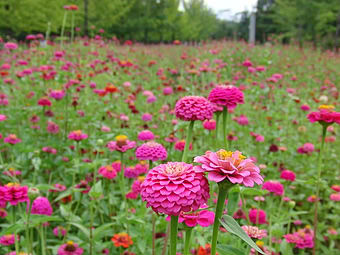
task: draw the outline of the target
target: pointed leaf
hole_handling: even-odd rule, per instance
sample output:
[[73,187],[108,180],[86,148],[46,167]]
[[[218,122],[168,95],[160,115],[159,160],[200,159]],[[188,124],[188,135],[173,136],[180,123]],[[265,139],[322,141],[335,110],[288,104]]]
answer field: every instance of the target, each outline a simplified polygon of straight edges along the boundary
[[82,224],[78,223],[71,222],[70,224],[76,227],[82,231],[88,239],[89,237],[90,239],[90,233],[89,229],[88,229],[84,226]]
[[239,192],[232,192],[232,190],[230,190],[228,194],[228,202],[227,207],[228,215],[230,215],[232,216],[236,210],[238,206],[239,196]]
[[217,251],[218,251],[220,255],[244,255],[246,254],[242,251],[230,245],[218,245],[217,247]]

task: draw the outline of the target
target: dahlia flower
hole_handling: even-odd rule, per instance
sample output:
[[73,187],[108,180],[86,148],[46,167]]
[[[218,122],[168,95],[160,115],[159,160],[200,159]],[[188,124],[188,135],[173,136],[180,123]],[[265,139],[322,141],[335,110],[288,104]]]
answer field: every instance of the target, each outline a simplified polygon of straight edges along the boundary
[[177,101],[175,108],[175,111],[176,117],[182,120],[187,121],[191,121],[200,120],[202,121],[206,119],[211,119],[213,115],[213,109],[212,105],[206,98],[198,96],[186,96]]
[[209,197],[209,187],[208,182],[203,173],[195,170],[195,168],[190,164],[182,162],[169,162],[166,164],[161,164],[150,170],[143,183],[141,192],[142,200],[147,202],[147,207],[151,207],[157,213],[162,213],[170,215],[177,216],[182,212],[188,212],[197,210],[206,202]]
[[164,160],[168,157],[166,149],[161,144],[151,141],[153,142],[148,142],[142,145],[136,149],[136,158],[140,160],[151,160],[153,161]]
[[231,110],[235,108],[238,104],[243,104],[244,102],[244,97],[243,92],[236,87],[232,86],[227,86],[221,85],[212,89],[208,97],[209,101],[218,105],[226,107]]
[[263,183],[263,178],[260,174],[260,169],[254,164],[252,160],[246,158],[242,153],[238,151],[233,152],[222,149],[216,152],[207,151],[204,155],[195,157],[194,162],[202,164],[194,167],[199,171],[204,172],[208,172],[208,179],[212,181],[219,182],[228,179],[231,183],[235,183],[242,184],[249,187],[253,187],[255,182],[259,185]]

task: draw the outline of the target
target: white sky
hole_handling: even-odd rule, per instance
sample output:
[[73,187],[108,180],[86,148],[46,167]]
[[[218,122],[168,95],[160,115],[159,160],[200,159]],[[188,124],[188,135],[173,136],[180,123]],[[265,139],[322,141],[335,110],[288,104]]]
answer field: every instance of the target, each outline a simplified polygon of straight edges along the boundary
[[217,13],[220,13],[218,12],[224,10],[228,10],[230,11],[219,14],[219,17],[229,19],[233,17],[236,13],[241,12],[245,10],[251,11],[252,10],[255,5],[256,7],[257,0],[205,0],[206,3],[208,7],[212,9]]

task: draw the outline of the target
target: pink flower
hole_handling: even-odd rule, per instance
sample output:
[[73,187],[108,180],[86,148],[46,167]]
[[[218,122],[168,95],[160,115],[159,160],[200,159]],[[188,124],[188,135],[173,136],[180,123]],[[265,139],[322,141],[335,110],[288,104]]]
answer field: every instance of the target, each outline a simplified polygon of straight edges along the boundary
[[295,181],[296,175],[293,171],[287,170],[285,170],[281,172],[280,177],[280,178],[288,181],[293,181],[291,182]]
[[136,158],[140,160],[151,160],[153,161],[164,160],[168,157],[166,149],[160,144],[153,141],[150,142],[148,142],[142,145],[136,149]]
[[0,218],[4,218],[8,216],[6,215],[8,215],[6,210],[0,207]]
[[16,43],[10,42],[6,42],[8,43],[5,43],[4,47],[7,49],[14,50],[18,48],[18,45]]
[[242,184],[249,187],[253,187],[255,182],[259,185],[262,184],[263,180],[262,176],[260,174],[260,169],[254,164],[252,160],[246,158],[242,153],[238,151],[232,152],[221,149],[220,151],[214,152],[208,151],[202,156],[195,157],[194,162],[202,164],[199,166],[195,166],[196,169],[203,172],[208,172],[208,179],[216,182],[220,182],[226,179],[233,183]]
[[300,229],[292,234],[283,235],[286,241],[287,242],[296,244],[295,247],[301,249],[309,248],[313,248],[314,247],[314,243],[313,238],[314,238],[314,234],[312,230],[306,227],[307,228],[301,229]]
[[[192,212],[181,212],[179,216],[179,223],[180,223],[184,222],[186,226],[190,227],[194,227],[198,225],[202,226],[203,227],[207,227],[213,224],[214,223],[215,213],[207,210],[198,210],[200,211]],[[169,216],[165,219],[168,221],[170,220],[170,216]],[[208,206],[204,206],[199,209],[207,208],[206,207]]]
[[2,114],[0,114],[0,122],[5,121],[7,118],[7,116]]
[[318,112],[312,112],[307,115],[307,119],[308,118],[310,122],[318,122],[322,124],[327,123],[325,124],[330,124],[335,123],[340,124],[340,112],[336,112],[331,110],[332,109],[325,109],[321,108]]
[[242,226],[242,228],[247,234],[250,238],[263,239],[261,238],[267,237],[267,231],[265,230],[260,230],[258,227],[254,226]]
[[77,131],[73,131],[69,133],[68,138],[68,139],[72,140],[77,141],[77,142],[88,138],[88,135],[82,132],[82,130],[75,130]]
[[21,142],[22,140],[18,138],[17,137],[15,134],[12,134],[8,135],[8,136],[4,138],[4,142],[7,143],[14,145]]
[[301,110],[305,111],[309,111],[310,110],[310,106],[305,104],[303,105],[301,105],[300,109],[301,107]]
[[57,237],[61,237],[66,235],[67,231],[64,227],[60,226],[58,226],[53,229],[53,234]]
[[213,108],[211,104],[206,98],[198,96],[186,96],[177,101],[175,108],[175,111],[176,117],[182,120],[187,121],[191,121],[200,120],[202,121],[206,119],[211,119],[213,115]]
[[248,118],[244,115],[240,115],[237,119],[237,123],[240,125],[248,125],[249,123]]
[[266,215],[265,211],[264,211],[260,209],[251,209],[249,212],[248,216],[251,223],[256,224],[267,224]]
[[257,135],[255,139],[255,141],[260,142],[264,142],[264,136],[260,135]]
[[47,146],[48,147],[43,147],[42,150],[43,151],[47,153],[54,154],[58,153],[57,152],[57,150],[51,147]]
[[56,100],[60,100],[65,96],[65,92],[62,90],[52,90],[49,95],[50,97],[56,99]]
[[329,200],[336,201],[340,201],[340,193],[335,193],[331,194],[329,198],[331,199]]
[[28,201],[28,187],[26,186],[20,186],[20,184],[16,183],[8,183],[8,184],[4,186],[0,186],[0,200],[10,202],[11,205],[16,205],[20,202],[24,202]]
[[196,171],[193,165],[182,162],[169,162],[166,164],[161,164],[150,170],[143,183],[141,192],[142,200],[147,202],[147,207],[152,207],[153,210],[158,213],[163,213],[169,215],[178,215],[182,212],[188,212],[197,210],[205,203],[209,197],[209,185],[207,180],[202,172]]
[[58,249],[58,255],[82,255],[83,253],[83,249],[78,246],[79,245],[71,241],[69,241],[65,244],[61,245]]
[[[15,238],[14,234],[10,234],[2,236],[0,238],[0,244],[4,246],[9,246],[14,244],[15,242]],[[19,236],[17,236],[17,240],[19,240]]]
[[212,119],[211,120],[207,120],[203,122],[203,125],[204,129],[209,130],[215,130],[216,128],[216,121]]
[[163,95],[170,95],[174,92],[173,91],[172,87],[165,87],[163,90]]
[[331,188],[332,189],[337,192],[340,192],[340,185],[332,185]]
[[113,165],[105,165],[107,166],[103,166],[99,168],[98,173],[104,177],[105,178],[109,179],[113,179],[115,178],[117,174],[116,170],[111,166]]
[[59,133],[59,126],[55,123],[51,121],[48,121],[47,126],[47,132],[52,134],[56,134]]
[[284,192],[284,187],[280,182],[276,181],[266,181],[268,182],[264,182],[262,188],[263,189],[275,194],[275,195],[282,196]]
[[151,131],[147,130],[142,130],[144,131],[139,132],[138,137],[139,140],[144,141],[153,140],[155,137],[153,133]]
[[126,136],[124,135],[120,135],[116,137],[116,141],[110,141],[107,145],[110,151],[116,151],[125,152],[130,149],[132,149],[136,147],[136,142],[128,140]]
[[247,59],[248,60],[246,60],[241,64],[246,67],[251,67],[252,66],[252,62],[251,61]]
[[43,106],[51,106],[52,104],[50,100],[48,98],[44,97],[42,99],[41,97],[38,101],[38,105]]
[[31,212],[32,214],[43,215],[48,215],[48,216],[52,215],[53,211],[53,210],[48,199],[45,197],[38,197],[33,201],[32,206]]
[[[174,147],[175,150],[182,151],[184,150],[186,141],[184,140],[178,140],[180,141],[176,141]],[[189,150],[192,150],[192,143],[190,143],[189,148]]]
[[139,174],[135,169],[134,167],[126,167],[124,170],[124,176],[127,178],[133,179],[139,176]]
[[211,102],[221,106],[227,107],[227,108],[232,110],[233,109],[238,105],[236,104],[243,104],[244,102],[244,97],[242,91],[240,91],[237,87],[220,85],[211,90],[211,91],[208,98]]
[[55,184],[54,185],[55,189],[51,189],[48,191],[53,192],[61,192],[66,190],[66,186],[65,186],[61,184],[57,183]]
[[101,129],[102,132],[110,132],[111,131],[110,127],[104,126],[102,126]]
[[146,122],[149,121],[153,120],[152,119],[152,114],[146,113],[142,115],[142,120]]

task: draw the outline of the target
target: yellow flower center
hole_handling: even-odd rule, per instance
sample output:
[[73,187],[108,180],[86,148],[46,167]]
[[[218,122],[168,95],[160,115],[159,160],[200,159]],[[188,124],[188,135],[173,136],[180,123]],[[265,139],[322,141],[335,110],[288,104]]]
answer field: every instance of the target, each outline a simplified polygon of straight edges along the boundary
[[260,247],[260,248],[263,247],[264,243],[263,241],[258,240],[257,242],[256,240],[256,245]]
[[322,110],[322,109],[331,111],[334,110],[335,107],[332,105],[320,105],[318,109],[321,110]]
[[67,241],[67,245],[73,245],[75,243],[72,241]]
[[217,155],[220,160],[226,160],[226,159],[231,157],[233,153],[234,152],[223,150],[225,149],[220,149],[222,150],[217,151]]
[[9,183],[5,186],[10,187],[18,187],[21,185],[17,183]]
[[106,168],[106,170],[111,172],[112,171],[114,170],[112,166],[111,165],[107,165]]
[[75,133],[73,134],[80,135],[82,134],[82,130],[77,130],[73,132]]
[[116,139],[115,137],[116,141],[121,142],[123,142],[127,140],[129,138],[127,136],[123,135],[118,135],[117,137],[116,135]]
[[139,182],[144,182],[145,178],[145,176],[140,176],[137,178]]
[[147,163],[147,161],[143,160],[141,160],[140,163],[142,165],[146,165]]

